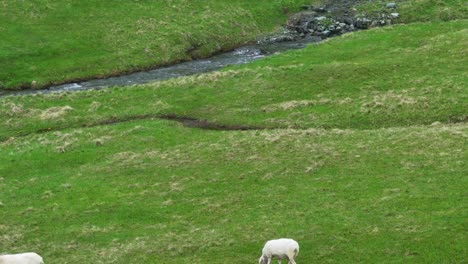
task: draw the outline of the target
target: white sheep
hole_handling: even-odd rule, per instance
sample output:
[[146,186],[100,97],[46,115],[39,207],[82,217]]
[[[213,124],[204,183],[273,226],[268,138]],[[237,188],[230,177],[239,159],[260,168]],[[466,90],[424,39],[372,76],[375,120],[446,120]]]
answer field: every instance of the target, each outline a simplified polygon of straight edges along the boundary
[[27,253],[15,254],[0,255],[0,264],[44,264],[43,259],[41,256],[35,253],[31,252]]
[[295,240],[291,239],[282,238],[279,239],[267,241],[263,249],[262,254],[259,260],[259,264],[270,264],[273,257],[278,258],[278,262],[281,264],[283,259],[288,259],[290,264],[296,264],[294,258],[298,255],[299,251],[299,244]]

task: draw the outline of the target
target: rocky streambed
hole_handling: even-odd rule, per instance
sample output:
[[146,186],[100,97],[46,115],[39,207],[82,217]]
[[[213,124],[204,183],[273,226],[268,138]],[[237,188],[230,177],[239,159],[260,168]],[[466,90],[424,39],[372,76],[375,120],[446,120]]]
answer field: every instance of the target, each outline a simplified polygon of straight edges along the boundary
[[222,53],[207,59],[196,60],[159,68],[153,70],[138,72],[130,74],[102,79],[97,79],[49,87],[41,90],[30,90],[12,91],[0,90],[0,97],[10,95],[21,95],[60,92],[69,92],[103,88],[115,86],[129,86],[135,84],[141,84],[213,71],[218,70],[229,65],[243,64],[283,51],[303,48],[313,42],[317,42],[349,32],[393,24],[399,17],[397,4],[390,2],[385,4],[379,14],[373,18],[368,18],[354,7],[361,1],[331,0],[324,6],[303,5],[301,12],[291,15],[283,29],[275,34],[262,38],[255,44],[245,46],[229,52]]
[[327,4],[322,6],[306,5],[302,6],[303,11],[295,14],[290,17],[286,25],[281,33],[276,35],[264,38],[261,42],[266,43],[272,43],[280,41],[297,41],[303,39],[310,39],[315,41],[319,41],[331,37],[355,31],[390,25],[394,23],[399,19],[400,15],[397,10],[398,6],[395,2],[386,3],[378,14],[375,14],[371,17],[359,11],[354,7],[362,1],[330,0]]

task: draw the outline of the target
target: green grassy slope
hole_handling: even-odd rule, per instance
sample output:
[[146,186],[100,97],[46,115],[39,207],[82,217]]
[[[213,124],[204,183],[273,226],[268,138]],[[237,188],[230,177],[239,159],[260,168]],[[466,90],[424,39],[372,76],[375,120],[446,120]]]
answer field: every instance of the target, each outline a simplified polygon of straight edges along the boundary
[[269,127],[373,128],[430,124],[437,121],[446,123],[466,121],[468,102],[466,89],[467,53],[466,20],[453,22],[404,25],[351,34],[300,50],[265,59],[245,66],[233,67],[224,71],[140,86],[67,94],[10,98],[0,103],[0,139],[26,134],[35,131],[88,125],[109,120],[123,120],[146,115],[174,114],[199,118],[225,124],[239,124]]
[[460,142],[466,140],[468,129],[466,125],[394,128],[369,130],[276,130],[256,132],[212,132],[186,128],[166,121],[140,121],[94,128],[65,130],[60,132],[29,136],[2,144],[0,150],[0,200],[1,232],[0,249],[11,251],[36,250],[44,255],[49,263],[254,263],[258,257],[264,241],[273,237],[294,237],[302,244],[298,263],[391,262],[434,263],[461,263],[467,253],[464,232],[466,213],[463,202],[467,181],[466,150]]
[[[466,261],[466,190],[468,186],[468,151],[466,144],[468,135],[467,20],[443,22],[438,21],[395,26],[350,34],[299,50],[277,55],[248,65],[234,66],[222,71],[145,85],[72,93],[0,98],[0,252],[36,251],[43,255],[47,263],[256,263],[264,242],[270,238],[289,237],[297,239],[302,247],[297,263],[462,263]],[[259,126],[267,129],[250,131],[213,131],[182,127],[179,123],[162,120],[156,117],[169,114],[194,117],[221,124]]]
[[[0,188],[1,251],[35,250],[42,253],[49,263],[168,263],[214,263],[253,262],[258,258],[263,241],[275,237],[295,237],[301,244],[300,263],[328,262],[332,263],[365,262],[461,263],[466,255],[464,230],[466,214],[462,197],[467,185],[466,112],[467,98],[465,64],[466,20],[447,23],[415,24],[352,34],[301,50],[219,72],[148,85],[59,95],[13,97],[1,98]],[[184,128],[176,123],[151,119],[85,128],[75,128],[87,124],[169,113],[193,116],[227,124],[245,124],[304,128],[240,132],[221,132]]]
[[207,55],[251,41],[261,34],[269,31],[285,21],[287,10],[296,8],[309,1],[302,0],[286,1],[245,1],[241,0],[225,1],[178,0],[174,1],[115,1],[111,3],[104,1],[74,1],[62,0],[58,1],[42,0],[16,1],[0,0],[0,85],[8,89],[27,87],[39,88],[49,84],[91,77],[104,76],[146,68]]

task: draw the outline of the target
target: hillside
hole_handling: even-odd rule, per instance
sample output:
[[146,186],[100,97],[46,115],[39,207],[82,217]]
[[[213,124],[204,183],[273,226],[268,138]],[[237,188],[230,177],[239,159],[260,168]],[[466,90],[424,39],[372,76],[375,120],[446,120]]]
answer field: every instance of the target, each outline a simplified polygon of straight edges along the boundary
[[247,65],[232,67],[222,71],[149,84],[92,91],[6,98],[0,106],[0,120],[4,125],[0,132],[0,139],[27,134],[37,131],[58,130],[66,128],[85,127],[134,119],[169,116],[193,117],[221,124],[271,128],[347,128],[366,129],[420,125],[429,125],[435,122],[450,123],[465,122],[467,113],[466,72],[466,21],[453,21],[403,25],[353,33],[299,50],[267,58]]
[[[397,1],[402,24],[346,34],[299,50],[286,52],[245,65],[233,66],[220,71],[147,84],[71,93],[0,97],[0,252],[36,251],[51,263],[256,263],[266,240],[279,237],[293,237],[302,246],[296,263],[465,263],[467,258],[466,217],[468,111],[467,67],[468,25],[461,1],[419,1]],[[283,22],[282,16],[263,19],[266,31]],[[385,2],[375,2],[357,7],[369,15]],[[296,1],[275,1],[276,6],[300,7]],[[244,1],[233,1],[232,5],[241,4],[246,8]],[[251,10],[263,7],[261,2]]]

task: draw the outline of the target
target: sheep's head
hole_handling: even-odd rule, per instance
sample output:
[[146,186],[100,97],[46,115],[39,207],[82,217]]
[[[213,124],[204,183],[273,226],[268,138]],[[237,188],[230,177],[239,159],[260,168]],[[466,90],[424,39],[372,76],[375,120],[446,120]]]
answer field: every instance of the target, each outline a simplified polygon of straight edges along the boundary
[[259,260],[259,264],[267,264],[268,259],[264,256],[262,255]]

